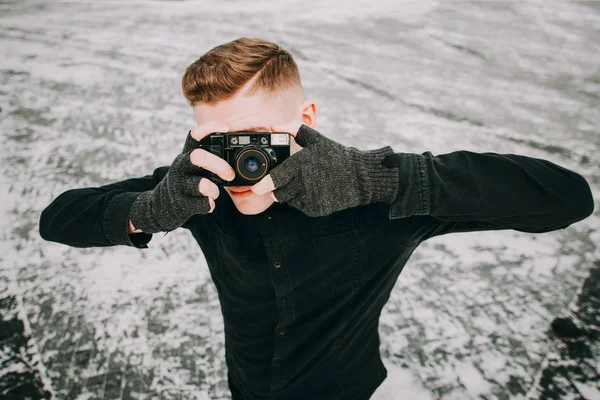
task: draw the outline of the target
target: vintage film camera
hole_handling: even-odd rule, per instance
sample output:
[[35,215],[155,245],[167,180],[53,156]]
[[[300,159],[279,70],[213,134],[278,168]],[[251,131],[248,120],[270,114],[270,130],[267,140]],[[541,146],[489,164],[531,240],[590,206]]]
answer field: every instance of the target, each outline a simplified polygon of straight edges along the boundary
[[270,170],[290,156],[290,135],[286,133],[252,132],[243,132],[223,133],[215,132],[200,141],[200,148],[212,153],[228,162],[234,170],[236,175],[233,181],[225,181],[215,174],[205,170],[202,174],[215,183],[225,186],[249,186],[255,184],[268,174]]

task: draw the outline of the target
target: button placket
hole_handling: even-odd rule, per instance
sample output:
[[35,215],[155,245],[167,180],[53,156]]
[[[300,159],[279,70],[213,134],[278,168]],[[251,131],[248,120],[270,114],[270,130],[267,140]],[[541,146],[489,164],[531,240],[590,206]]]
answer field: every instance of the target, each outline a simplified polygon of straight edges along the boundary
[[277,313],[278,325],[273,332],[274,352],[272,360],[272,383],[275,389],[279,387],[285,382],[286,371],[286,356],[288,353],[289,339],[287,330],[283,328],[291,323],[292,315],[290,307],[291,303],[289,298],[290,292],[289,272],[284,268],[285,258],[283,257],[281,237],[278,233],[277,227],[278,215],[276,210],[271,210],[265,216],[262,227],[262,234],[265,247],[270,265],[270,275],[277,299]]
[[282,387],[285,381],[285,360],[280,358],[272,358],[272,381],[271,390],[273,391],[277,390]]

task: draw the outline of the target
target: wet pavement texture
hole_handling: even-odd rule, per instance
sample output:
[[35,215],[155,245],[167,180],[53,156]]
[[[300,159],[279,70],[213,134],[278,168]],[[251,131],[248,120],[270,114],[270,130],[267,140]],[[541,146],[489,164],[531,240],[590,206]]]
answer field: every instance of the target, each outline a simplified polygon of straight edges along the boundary
[[[173,160],[195,121],[180,89],[181,76],[188,65],[212,47],[245,35],[276,41],[295,55],[307,94],[318,101],[319,131],[344,144],[370,150],[387,144],[399,152],[442,154],[457,150],[520,154],[546,159],[581,173],[589,182],[596,199],[600,194],[600,3],[595,1],[459,2],[367,1],[323,2],[309,6],[303,1],[223,1],[214,3],[189,1],[74,2],[0,1],[0,304],[0,397],[75,399],[229,399],[223,343],[223,324],[217,296],[203,256],[193,237],[183,230],[155,236],[144,251],[132,248],[72,248],[40,239],[37,225],[41,211],[62,192],[146,175]],[[381,353],[390,375],[372,399],[600,399],[600,347],[596,333],[599,327],[600,223],[597,210],[591,217],[565,229],[539,235],[505,230],[439,236],[420,245],[402,273],[380,319]],[[560,340],[551,330],[551,321],[565,315],[588,332],[579,339]]]

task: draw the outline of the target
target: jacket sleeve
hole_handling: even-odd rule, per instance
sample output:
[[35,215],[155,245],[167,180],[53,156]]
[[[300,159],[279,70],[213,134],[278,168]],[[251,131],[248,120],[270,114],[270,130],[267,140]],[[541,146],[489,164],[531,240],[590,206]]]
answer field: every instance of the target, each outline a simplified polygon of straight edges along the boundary
[[399,192],[389,211],[390,220],[416,216],[419,223],[412,240],[419,242],[435,236],[449,233],[499,229],[511,229],[532,233],[541,233],[564,228],[591,215],[594,209],[594,202],[588,182],[579,174],[546,160],[513,154],[477,153],[466,151],[457,151],[452,153],[435,156],[429,151],[421,154],[399,153],[388,156],[385,163],[399,167]]
[[128,234],[128,217],[131,206],[140,193],[154,188],[165,176],[170,167],[164,166],[155,169],[152,175],[130,179],[98,187],[74,189],[64,192],[42,211],[39,222],[39,232],[43,239],[60,243],[75,247],[96,247],[120,245],[133,246],[139,248],[148,248],[147,243],[152,239],[152,234],[142,233]]

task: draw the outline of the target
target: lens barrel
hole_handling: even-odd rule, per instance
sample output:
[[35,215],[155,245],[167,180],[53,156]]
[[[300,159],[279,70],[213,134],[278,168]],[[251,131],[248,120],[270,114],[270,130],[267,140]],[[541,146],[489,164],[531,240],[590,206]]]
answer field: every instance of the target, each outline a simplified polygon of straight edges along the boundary
[[269,165],[269,157],[262,149],[253,147],[245,148],[238,153],[235,164],[235,170],[236,174],[249,181],[257,181],[266,175]]

